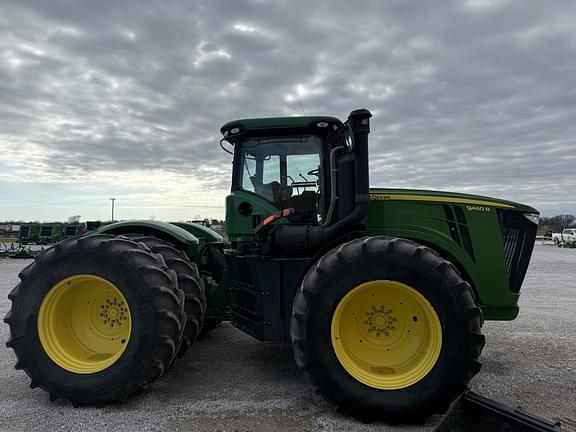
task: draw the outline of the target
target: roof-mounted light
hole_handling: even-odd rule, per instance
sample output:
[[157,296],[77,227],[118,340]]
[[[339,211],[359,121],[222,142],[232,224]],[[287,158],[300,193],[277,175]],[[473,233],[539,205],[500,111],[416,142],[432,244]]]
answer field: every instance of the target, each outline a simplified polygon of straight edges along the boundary
[[225,138],[230,136],[237,135],[241,133],[242,129],[241,127],[234,127],[227,130],[223,131],[223,135]]

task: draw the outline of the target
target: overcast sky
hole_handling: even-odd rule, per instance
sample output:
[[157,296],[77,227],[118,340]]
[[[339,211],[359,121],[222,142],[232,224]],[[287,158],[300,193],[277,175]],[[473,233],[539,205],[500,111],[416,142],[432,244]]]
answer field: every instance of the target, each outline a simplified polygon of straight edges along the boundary
[[519,201],[539,208],[546,215],[576,212],[576,1],[508,0],[411,1],[407,0],[346,1],[292,1],[236,0],[232,1],[106,0],[0,0],[0,220],[61,220],[77,214],[84,220],[109,219],[111,197],[116,197],[116,217],[188,220],[201,216],[224,218],[224,198],[229,188],[231,158],[218,147],[219,127],[226,121],[242,117],[302,114],[301,104],[307,115],[333,115],[343,119],[355,108],[369,108],[374,114],[370,145],[372,186],[422,188],[478,193]]

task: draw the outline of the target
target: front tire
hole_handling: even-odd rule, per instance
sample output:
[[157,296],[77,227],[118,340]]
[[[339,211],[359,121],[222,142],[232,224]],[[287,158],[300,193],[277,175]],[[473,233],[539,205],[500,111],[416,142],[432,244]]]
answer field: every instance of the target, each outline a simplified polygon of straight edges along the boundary
[[309,270],[295,298],[291,323],[291,332],[296,363],[310,375],[319,393],[338,406],[341,410],[359,418],[408,422],[417,421],[426,416],[446,411],[452,401],[465,389],[468,382],[480,369],[479,357],[485,340],[481,333],[482,315],[474,301],[472,289],[463,279],[454,266],[431,249],[408,240],[388,237],[368,237],[347,242],[326,254]]
[[185,321],[184,294],[178,287],[176,274],[168,268],[162,256],[153,254],[145,245],[108,235],[95,235],[81,238],[66,240],[46,250],[20,273],[21,282],[11,292],[12,307],[4,321],[10,325],[10,338],[6,345],[14,349],[17,358],[16,369],[23,369],[31,378],[31,388],[40,387],[49,392],[51,400],[60,398],[70,400],[74,405],[106,403],[124,398],[140,390],[162,375],[174,358]]

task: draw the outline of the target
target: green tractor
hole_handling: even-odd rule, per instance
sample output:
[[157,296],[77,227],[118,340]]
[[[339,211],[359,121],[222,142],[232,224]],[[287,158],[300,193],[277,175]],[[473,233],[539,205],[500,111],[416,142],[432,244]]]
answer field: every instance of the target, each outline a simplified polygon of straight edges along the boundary
[[226,200],[226,241],[211,229],[197,224],[131,221],[107,225],[94,234],[63,241],[44,251],[20,274],[21,282],[9,294],[13,306],[5,319],[12,333],[7,344],[17,355],[16,369],[22,369],[31,377],[31,387],[42,387],[54,399],[67,399],[75,405],[107,403],[127,397],[152,383],[205,332],[224,320],[260,341],[292,342],[296,364],[310,377],[317,391],[344,411],[362,419],[412,420],[447,410],[480,368],[480,355],[485,341],[481,329],[484,320],[512,320],[517,316],[519,294],[535,241],[538,211],[528,206],[481,196],[444,192],[369,188],[368,136],[371,112],[361,109],[352,112],[344,123],[333,117],[295,117],[236,120],[223,125],[221,146],[233,148],[232,190]]

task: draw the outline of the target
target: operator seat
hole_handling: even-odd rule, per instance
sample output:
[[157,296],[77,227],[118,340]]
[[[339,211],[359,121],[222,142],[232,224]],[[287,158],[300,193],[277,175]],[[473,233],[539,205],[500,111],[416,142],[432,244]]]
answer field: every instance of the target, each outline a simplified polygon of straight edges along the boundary
[[292,186],[283,186],[276,181],[271,183],[272,187],[272,198],[275,203],[279,203],[288,199],[292,196],[292,190],[293,192]]

